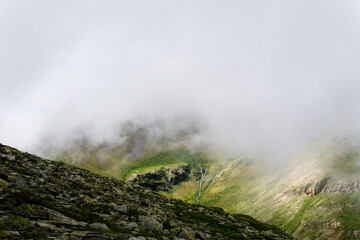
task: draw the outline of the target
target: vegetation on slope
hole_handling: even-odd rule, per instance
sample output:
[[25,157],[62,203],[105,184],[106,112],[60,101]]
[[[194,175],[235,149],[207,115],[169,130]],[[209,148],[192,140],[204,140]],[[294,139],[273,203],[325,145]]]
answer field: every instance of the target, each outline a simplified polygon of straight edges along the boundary
[[260,220],[272,223],[288,231],[301,239],[360,239],[360,233],[359,223],[360,209],[359,190],[360,192],[359,158],[358,149],[336,141],[335,148],[333,143],[315,154],[290,168],[271,174],[261,170],[261,166],[255,164],[251,166],[239,165],[237,160],[230,161],[225,168],[219,172],[203,195],[200,204],[219,206],[230,212],[249,214]]

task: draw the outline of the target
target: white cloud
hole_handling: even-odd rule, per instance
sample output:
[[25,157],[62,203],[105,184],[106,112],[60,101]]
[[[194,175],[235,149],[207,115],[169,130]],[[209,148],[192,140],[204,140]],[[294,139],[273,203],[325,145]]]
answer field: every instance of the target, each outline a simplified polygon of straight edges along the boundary
[[170,2],[156,1],[63,1],[59,2],[35,1],[28,3],[17,1],[2,1],[0,8],[0,81],[1,85],[0,106],[2,110],[0,118],[0,142],[29,149],[45,134],[68,136],[80,126],[91,126],[91,130],[106,135],[111,124],[141,115],[165,117],[171,116],[195,114],[206,120],[215,138],[240,148],[262,149],[279,153],[287,149],[292,151],[317,138],[330,134],[359,134],[360,73],[357,64],[360,59],[360,5],[355,1],[225,1]]

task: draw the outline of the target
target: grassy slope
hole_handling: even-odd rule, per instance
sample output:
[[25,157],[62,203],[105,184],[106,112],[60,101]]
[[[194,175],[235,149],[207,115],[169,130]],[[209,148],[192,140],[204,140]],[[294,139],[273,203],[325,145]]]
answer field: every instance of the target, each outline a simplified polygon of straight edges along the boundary
[[120,170],[119,175],[125,179],[133,173],[137,171],[142,172],[149,170],[166,166],[169,166],[177,164],[191,164],[195,168],[194,161],[195,156],[186,150],[180,149],[179,150],[167,151],[151,154],[146,155],[138,159],[129,160],[124,164],[122,166]]
[[[212,182],[210,186],[204,192],[200,204],[216,206],[220,207],[230,212],[247,214],[252,216],[259,220],[268,222],[276,225],[288,231],[300,239],[308,238],[313,239],[359,239],[360,235],[360,202],[358,193],[348,194],[343,193],[333,194],[321,194],[311,197],[304,194],[296,194],[293,188],[294,193],[280,193],[278,184],[286,175],[286,173],[280,173],[276,175],[268,175],[255,165],[249,166],[245,166],[237,164],[238,160],[234,160],[225,167]],[[359,235],[354,234],[357,230]]]

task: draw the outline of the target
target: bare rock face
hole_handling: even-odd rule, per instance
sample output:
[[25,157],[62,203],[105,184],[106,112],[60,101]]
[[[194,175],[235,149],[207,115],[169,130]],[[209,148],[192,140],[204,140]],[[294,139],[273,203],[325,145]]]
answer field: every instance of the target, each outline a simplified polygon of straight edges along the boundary
[[359,192],[360,190],[360,180],[358,176],[345,176],[341,178],[333,177],[335,178],[330,178],[324,186],[321,192],[328,194],[333,193],[350,193]]
[[311,196],[315,196],[321,192],[327,183],[328,179],[329,178],[324,178],[319,181],[315,182],[311,184],[307,184],[305,187],[304,191],[307,195]]
[[153,190],[158,190],[167,191],[172,189],[172,185],[176,185],[187,178],[191,172],[191,165],[175,165],[173,166],[163,167],[158,169],[152,170],[148,172],[142,173],[133,174],[127,181],[128,182],[135,183],[141,186],[149,188]]
[[319,177],[316,179],[299,179],[298,181],[299,185],[294,187],[299,189],[297,192],[299,195],[304,193],[309,196],[315,196],[321,193],[327,194],[340,193],[348,193],[348,194],[360,191],[360,178],[356,175],[343,175],[341,176]]
[[290,172],[280,186],[280,190],[288,194],[297,193],[298,195],[305,194],[309,196],[315,196],[321,193],[327,194],[338,193],[348,193],[348,194],[360,191],[359,157],[357,152],[352,151],[340,148],[340,150],[327,150],[330,152],[323,153],[312,160],[303,163],[299,165]]
[[[96,240],[133,239],[145,240],[164,239],[255,239],[295,239],[275,226],[259,222],[246,215],[226,213],[220,208],[187,204],[181,201],[161,196],[148,189],[128,183],[90,173],[89,171],[76,168],[60,162],[50,161],[0,144],[0,239],[92,239]],[[161,170],[163,173],[151,173],[151,176],[159,176],[172,184],[184,179],[190,170],[187,166]]]

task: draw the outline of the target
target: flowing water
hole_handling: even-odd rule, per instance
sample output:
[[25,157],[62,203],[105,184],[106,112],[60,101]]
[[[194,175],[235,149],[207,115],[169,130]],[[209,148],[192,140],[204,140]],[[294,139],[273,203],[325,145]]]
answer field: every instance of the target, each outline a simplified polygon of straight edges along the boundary
[[194,204],[198,204],[200,196],[201,196],[202,184],[204,176],[204,170],[200,164],[197,160],[197,156],[196,155],[194,160],[196,164],[200,167],[201,175],[201,177],[199,181],[199,185],[198,196],[196,198],[196,203]]

